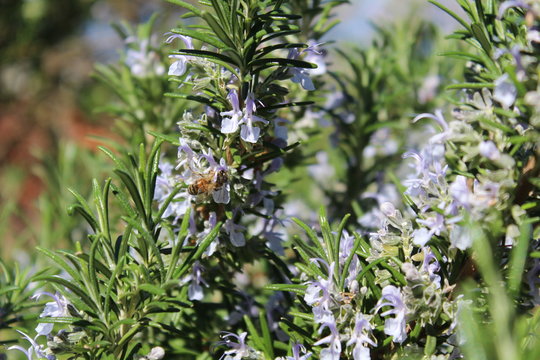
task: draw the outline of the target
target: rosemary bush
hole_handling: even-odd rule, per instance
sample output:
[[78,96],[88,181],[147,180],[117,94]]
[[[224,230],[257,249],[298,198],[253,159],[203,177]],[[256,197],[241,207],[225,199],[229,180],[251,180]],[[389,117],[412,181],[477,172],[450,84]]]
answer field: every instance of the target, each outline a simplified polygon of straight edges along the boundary
[[[116,65],[97,65],[95,75],[117,98],[100,109],[115,116],[115,138],[100,148],[103,156],[77,155],[95,169],[93,181],[78,170],[76,158],[66,157],[43,169],[48,191],[42,198],[43,228],[33,267],[25,268],[0,260],[0,329],[8,356],[24,356],[28,359],[328,359],[540,359],[539,265],[540,110],[539,99],[540,5],[537,1],[456,0],[465,15],[464,19],[434,0],[428,1],[458,21],[460,28],[444,40],[433,25],[422,22],[381,27],[371,47],[348,49],[346,44],[320,42],[337,21],[331,14],[345,1],[295,0],[200,0],[196,5],[182,0],[168,0],[185,10],[177,27],[161,37],[154,29],[158,16],[137,27],[116,26],[127,47]],[[75,201],[65,213],[61,187],[69,186]],[[79,175],[75,184],[68,179],[70,171]]]

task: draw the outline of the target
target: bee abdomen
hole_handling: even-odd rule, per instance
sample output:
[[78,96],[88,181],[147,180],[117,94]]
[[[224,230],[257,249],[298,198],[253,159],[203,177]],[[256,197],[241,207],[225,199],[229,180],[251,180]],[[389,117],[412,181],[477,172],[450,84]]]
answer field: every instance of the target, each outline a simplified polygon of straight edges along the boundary
[[190,195],[199,195],[201,193],[200,190],[199,186],[195,183],[188,186],[187,190]]

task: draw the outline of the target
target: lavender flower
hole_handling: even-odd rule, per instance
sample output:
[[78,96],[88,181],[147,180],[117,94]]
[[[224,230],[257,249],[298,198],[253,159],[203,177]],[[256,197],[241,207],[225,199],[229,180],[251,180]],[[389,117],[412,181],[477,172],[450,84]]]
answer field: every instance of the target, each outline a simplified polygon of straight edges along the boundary
[[264,124],[268,124],[268,121],[253,114],[256,110],[256,105],[253,93],[248,93],[246,101],[246,105],[245,114],[243,118],[243,123],[241,127],[240,135],[243,140],[247,142],[253,143],[257,142],[260,135],[260,129],[252,124],[259,122]]
[[[355,241],[354,235],[350,235],[345,229],[343,231],[340,243],[339,256],[339,262],[341,267],[345,265],[346,261],[353,250]],[[361,265],[358,257],[355,253],[349,265],[348,274],[344,284],[346,288],[350,289],[357,276],[361,270]]]
[[[186,72],[187,68],[187,64],[191,59],[192,57],[184,55],[169,55],[169,58],[176,60],[171,64],[169,68],[168,75],[178,76],[182,76]],[[181,39],[184,43],[187,49],[193,49],[193,46],[191,38],[184,35],[167,33],[171,35],[164,41],[169,44],[176,39]]]
[[[40,292],[31,297],[34,299],[39,299],[42,295],[46,295],[52,298],[54,301],[46,303],[45,307],[43,311],[40,315],[41,318],[46,317],[61,317],[68,316],[69,314],[67,307],[69,303],[63,295],[59,294],[54,294],[47,292]],[[39,323],[36,328],[37,336],[47,336],[52,332],[54,325],[53,323]]]
[[246,240],[245,242],[245,237],[242,231],[244,231],[246,227],[233,223],[235,222],[231,219],[227,219],[224,225],[226,233],[229,235],[229,238],[233,246],[237,247],[241,247],[245,246]]
[[195,261],[193,265],[192,273],[186,276],[182,281],[183,284],[190,282],[188,289],[188,296],[189,300],[196,300],[198,301],[202,300],[204,296],[203,289],[201,285],[202,284],[208,287],[208,283],[204,279],[201,274],[204,272],[204,268],[199,261]]
[[312,40],[307,40],[308,47],[302,50],[302,53],[305,53],[304,59],[305,61],[313,63],[317,65],[317,68],[313,69],[307,69],[309,75],[314,76],[322,75],[326,73],[327,69],[326,63],[324,57],[324,52],[320,49],[320,45],[323,45],[323,43],[316,43]]
[[504,14],[509,8],[516,7],[520,7],[528,9],[531,9],[531,7],[523,1],[505,1],[500,5],[498,15],[497,17],[500,19],[504,16]]
[[358,313],[356,317],[354,329],[349,340],[346,345],[348,346],[355,345],[352,353],[354,360],[371,360],[369,348],[366,345],[376,346],[376,342],[371,339],[369,335],[373,329],[373,327],[362,313]]
[[125,39],[126,44],[135,44],[136,48],[131,47],[126,52],[125,62],[134,76],[141,77],[158,76],[164,73],[165,69],[157,52],[150,50],[150,40],[146,39],[138,40],[135,36],[131,36]]
[[249,92],[247,98],[245,101],[245,109],[241,111],[238,95],[236,90],[230,90],[228,97],[232,106],[232,110],[220,113],[223,118],[221,128],[221,132],[225,134],[236,133],[240,126],[240,136],[245,142],[256,143],[260,136],[260,128],[253,124],[259,122],[259,123],[268,124],[268,121],[255,115],[256,109],[256,104],[253,93]]
[[500,159],[501,155],[500,151],[498,149],[495,144],[491,141],[482,141],[479,145],[479,153],[486,158],[493,161]]
[[452,247],[458,248],[463,251],[471,247],[473,240],[473,236],[472,232],[470,228],[457,225],[455,225],[450,233],[450,239]]
[[243,116],[243,112],[240,107],[239,101],[238,94],[236,90],[229,90],[228,98],[232,106],[232,111],[221,112],[221,116],[223,117],[221,125],[221,132],[225,134],[236,133],[242,120]]
[[430,280],[436,287],[438,290],[440,287],[440,280],[441,280],[440,276],[436,274],[440,269],[439,263],[435,256],[429,247],[423,247],[423,252],[424,256],[422,264],[422,271],[428,274]]
[[402,298],[402,295],[399,289],[391,285],[383,287],[382,296],[375,310],[375,312],[385,306],[390,306],[394,308],[381,313],[381,316],[395,315],[395,318],[389,318],[385,320],[384,333],[393,337],[393,342],[401,343],[407,338],[406,327],[406,322],[405,318],[407,310]]
[[53,355],[48,355],[44,353],[44,349],[42,345],[37,344],[34,339],[30,338],[28,335],[21,331],[15,330],[18,332],[30,343],[30,347],[27,349],[17,345],[9,347],[7,350],[18,350],[24,353],[28,360],[34,360],[34,354],[36,355],[38,360],[44,358],[48,360],[54,360],[57,358]]
[[327,280],[319,276],[318,281],[309,281],[305,294],[304,299],[306,303],[313,306],[314,321],[317,323],[335,322],[332,312],[330,310],[332,303],[332,294],[336,291],[334,290],[333,277],[334,263],[328,265],[323,259],[312,259],[312,261],[318,261],[325,265],[328,269],[328,275]]
[[[160,173],[157,177],[156,182],[156,186],[154,194],[154,200],[156,200],[161,207],[171,194],[179,181],[176,176],[172,174],[173,165],[163,159],[159,164]],[[174,216],[173,224],[177,222],[186,212],[189,206],[189,200],[188,202],[189,195],[185,189],[176,194],[163,213],[163,218],[167,218],[171,216]]]
[[[227,340],[220,341],[215,345],[224,345],[230,348],[230,350],[226,350],[220,359],[229,360],[239,360],[243,358],[249,357],[256,351],[244,343],[248,332],[244,332],[239,335],[232,333],[228,332],[224,332],[221,337]],[[231,337],[236,339],[239,342],[235,342],[229,339]]]
[[[229,169],[226,163],[225,159],[221,158],[218,164],[210,148],[206,152],[198,153],[194,152],[184,139],[180,137],[180,145],[178,153],[178,162],[177,169],[182,169],[181,175],[177,176],[189,185],[194,184],[203,179],[208,180],[209,176],[212,183],[217,184],[220,174],[229,174]],[[214,201],[217,203],[229,204],[230,200],[230,186],[228,181],[219,187],[213,188],[211,192]]]
[[[290,360],[306,360],[312,356],[313,355],[311,352],[307,352],[305,348],[302,344],[298,343],[295,343],[292,348],[292,355],[294,356],[287,356],[283,358],[279,358],[277,359]],[[302,351],[303,355],[300,354]]]
[[[305,68],[291,67],[289,71],[292,75],[292,82],[300,84],[305,90],[312,91],[316,89],[309,75],[309,71]],[[290,49],[288,57],[290,59],[295,59],[299,57],[300,53],[297,49]]]
[[329,344],[328,348],[322,349],[319,356],[320,360],[339,360],[341,353],[341,346],[340,335],[337,329],[335,322],[329,323],[324,323],[319,330],[320,335],[327,326],[330,331],[330,335],[314,343],[314,346],[325,344]]
[[494,81],[495,88],[493,94],[493,98],[497,101],[506,109],[513,105],[516,99],[517,94],[517,90],[514,84],[509,79],[508,74],[505,74],[500,77]]

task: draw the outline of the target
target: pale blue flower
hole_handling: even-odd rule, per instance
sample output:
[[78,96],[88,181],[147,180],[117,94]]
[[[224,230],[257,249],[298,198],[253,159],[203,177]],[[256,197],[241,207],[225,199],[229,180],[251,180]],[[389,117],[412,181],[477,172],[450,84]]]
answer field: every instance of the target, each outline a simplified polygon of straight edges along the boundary
[[439,263],[435,256],[429,247],[423,247],[424,258],[422,264],[422,270],[427,273],[431,282],[436,285],[436,288],[440,288],[440,282],[441,278],[437,273],[440,269]]
[[[160,172],[156,179],[156,185],[154,195],[154,200],[156,200],[161,207],[171,194],[176,186],[179,182],[179,179],[171,172],[174,168],[172,164],[165,160],[160,160],[159,166]],[[176,223],[186,212],[190,204],[188,200],[189,195],[185,189],[183,191],[179,191],[173,198],[165,210],[162,216],[163,218],[167,218],[174,215],[173,223]]]
[[[292,355],[294,356],[286,356],[285,359],[288,360],[306,360],[312,356],[312,352],[307,352],[305,347],[301,344],[299,343],[295,343],[292,348]],[[303,355],[300,355],[302,351]]]
[[496,145],[491,141],[482,141],[479,145],[479,153],[486,158],[493,161],[500,159],[501,155],[501,154]]
[[144,39],[140,40],[134,36],[130,36],[125,40],[127,44],[135,44],[126,51],[125,63],[129,67],[132,74],[138,77],[158,76],[163,74],[165,70],[159,56],[155,51],[151,50],[151,45],[149,39]]
[[[171,64],[169,68],[168,75],[179,76],[183,76],[187,69],[187,64],[192,58],[191,56],[174,54],[176,55],[169,55],[169,58],[176,60]],[[176,39],[181,39],[184,43],[187,49],[193,49],[192,41],[190,37],[178,34],[166,33],[171,35],[166,39],[165,43],[170,43]]]
[[356,316],[354,329],[349,340],[346,345],[348,346],[355,345],[352,353],[354,360],[371,360],[369,349],[367,345],[376,346],[376,342],[371,339],[369,335],[373,329],[373,327],[365,317],[363,314],[359,313]]
[[469,227],[460,226],[456,224],[452,229],[450,233],[450,239],[452,247],[457,248],[461,250],[465,250],[471,247],[473,240],[473,236],[472,232]]
[[[339,258],[339,262],[341,267],[343,267],[352,252],[354,248],[355,242],[355,236],[348,233],[347,230],[343,230],[342,236],[340,241]],[[344,283],[345,287],[350,289],[351,286],[356,279],[357,276],[361,270],[361,265],[358,256],[354,254],[349,265],[348,274],[346,278]]]
[[427,118],[435,120],[441,127],[443,131],[441,133],[434,136],[428,141],[431,143],[440,143],[444,141],[450,134],[450,129],[443,115],[441,110],[437,109],[434,114],[427,113],[423,113],[416,116],[412,121],[414,123],[421,119]]
[[304,60],[308,62],[313,63],[318,66],[317,68],[311,69],[307,69],[308,73],[312,76],[316,76],[324,74],[327,72],[327,68],[325,60],[324,53],[320,48],[320,45],[323,45],[323,43],[316,43],[312,40],[308,40],[308,47],[302,50],[302,53],[305,53]]
[[54,360],[57,358],[53,355],[48,355],[44,353],[43,346],[36,343],[36,341],[20,330],[15,330],[18,332],[30,343],[30,347],[27,349],[17,345],[9,347],[7,350],[18,350],[24,353],[28,360],[34,360],[34,353],[37,358],[35,360],[39,360],[44,358],[48,360]]
[[512,81],[510,81],[508,74],[505,74],[500,77],[494,81],[495,88],[493,94],[493,98],[497,101],[506,109],[513,105],[516,99],[517,95],[517,89]]
[[258,141],[260,134],[260,128],[253,124],[259,122],[264,124],[268,124],[268,121],[254,114],[256,110],[256,105],[253,93],[249,92],[247,97],[246,102],[245,114],[242,120],[240,135],[243,140],[247,142],[254,143]]
[[[224,332],[221,337],[226,340],[217,342],[217,345],[224,345],[230,348],[230,350],[226,350],[220,359],[229,360],[239,360],[246,357],[249,357],[254,350],[248,346],[245,342],[247,336],[247,332],[244,332],[239,335],[232,333],[228,332]],[[235,338],[237,342],[231,340],[228,338]]]
[[242,231],[245,231],[245,227],[237,224],[231,219],[227,219],[224,225],[225,230],[228,235],[231,242],[233,246],[238,247],[242,247],[246,245],[245,237]]
[[531,8],[528,4],[523,1],[505,1],[500,5],[498,15],[497,17],[500,19],[504,16],[504,14],[509,8],[516,7],[520,7],[528,9],[532,9]]
[[326,279],[319,276],[317,281],[311,281],[307,282],[308,286],[304,296],[306,303],[313,306],[314,321],[317,323],[333,322],[333,315],[330,309],[332,305],[332,295],[335,291],[333,281],[334,263],[329,265],[323,259],[315,258],[310,260],[313,262],[319,262],[326,266],[328,275]]
[[299,84],[306,90],[311,91],[315,90],[315,87],[309,75],[309,73],[307,69],[294,67],[290,70],[292,74],[293,75],[291,79],[294,83],[298,83]]
[[433,234],[427,229],[422,227],[413,231],[412,235],[413,237],[413,243],[418,246],[421,247],[425,245],[431,238]]
[[238,131],[240,123],[243,117],[243,112],[240,107],[238,95],[237,91],[233,89],[229,91],[228,98],[232,106],[232,110],[220,113],[222,117],[221,132],[225,134],[234,133]]
[[393,336],[393,342],[401,343],[407,338],[406,327],[406,321],[405,319],[407,310],[402,298],[402,295],[399,289],[392,285],[386,285],[382,291],[382,296],[375,310],[375,312],[385,306],[389,306],[393,308],[380,314],[384,317],[391,315],[395,315],[395,318],[388,318],[385,320],[384,333],[390,336]]
[[314,346],[325,344],[329,344],[328,348],[325,348],[321,350],[319,358],[321,360],[339,360],[341,352],[341,346],[340,335],[337,329],[335,322],[330,323],[324,323],[319,330],[320,335],[326,327],[330,330],[330,335],[314,343]]
[[201,283],[207,287],[209,286],[202,276],[202,274],[205,270],[203,266],[201,265],[199,261],[195,261],[192,269],[192,273],[186,276],[182,281],[182,283],[190,282],[190,285],[188,287],[188,299],[192,301],[199,301],[203,299],[204,295],[203,289]]
[[236,133],[240,126],[240,136],[245,142],[256,143],[260,136],[260,128],[254,125],[256,123],[268,124],[268,121],[254,114],[257,108],[253,93],[248,93],[245,103],[245,108],[241,111],[238,95],[236,90],[230,90],[228,97],[232,107],[232,110],[220,113],[222,117],[221,132],[225,134]]
[[[40,316],[41,318],[46,317],[64,317],[69,315],[67,307],[69,303],[63,295],[59,294],[54,294],[47,292],[40,292],[31,297],[34,299],[39,299],[43,295],[51,297],[54,301],[46,303],[45,307]],[[37,336],[47,336],[52,332],[54,325],[53,323],[39,323],[36,328]]]

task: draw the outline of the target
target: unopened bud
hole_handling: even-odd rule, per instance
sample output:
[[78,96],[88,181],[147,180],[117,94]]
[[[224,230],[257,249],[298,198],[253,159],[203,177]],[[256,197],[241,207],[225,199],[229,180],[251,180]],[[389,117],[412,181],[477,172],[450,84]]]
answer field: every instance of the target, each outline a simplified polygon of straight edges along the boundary
[[385,203],[381,204],[380,208],[382,212],[385,216],[390,217],[395,216],[395,212],[396,210],[393,204],[389,202],[383,202]]

